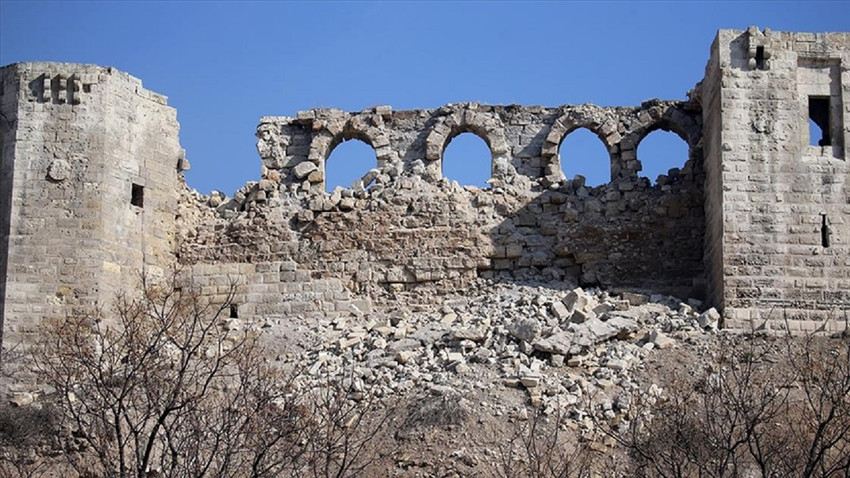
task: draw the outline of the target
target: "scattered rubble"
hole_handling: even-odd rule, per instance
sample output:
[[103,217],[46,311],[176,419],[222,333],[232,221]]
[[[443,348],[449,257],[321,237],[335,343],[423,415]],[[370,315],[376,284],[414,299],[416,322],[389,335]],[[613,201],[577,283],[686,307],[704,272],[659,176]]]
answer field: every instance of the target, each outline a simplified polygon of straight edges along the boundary
[[[716,312],[713,308],[699,314],[692,306],[668,296],[627,293],[615,295],[599,289],[558,289],[536,285],[482,284],[482,294],[423,311],[400,309],[322,321],[308,327],[317,344],[302,352],[278,357],[283,363],[306,370],[303,386],[318,387],[327,380],[350,380],[355,390],[368,390],[382,397],[412,393],[465,395],[494,387],[524,389],[529,405],[540,407],[547,413],[566,413],[584,428],[591,427],[590,408],[599,407],[605,419],[620,419],[634,393],[648,391],[653,384],[640,384],[632,375],[655,348],[669,348],[717,331]],[[517,416],[523,408],[497,403],[484,404],[494,416]]]

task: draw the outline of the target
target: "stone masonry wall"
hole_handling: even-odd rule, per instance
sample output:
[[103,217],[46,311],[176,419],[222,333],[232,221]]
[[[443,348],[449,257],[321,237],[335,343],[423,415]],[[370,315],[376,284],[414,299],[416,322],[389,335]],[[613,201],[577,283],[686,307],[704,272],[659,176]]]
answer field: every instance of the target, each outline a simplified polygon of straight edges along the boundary
[[[684,101],[651,100],[634,107],[451,104],[435,109],[396,111],[386,105],[357,112],[322,109],[262,118],[257,128],[260,177],[229,197],[218,191],[205,196],[185,186],[180,171],[189,167],[178,142],[176,115],[161,96],[143,89],[139,80],[110,68],[58,63],[15,64],[0,68],[0,208],[3,346],[23,340],[43,316],[70,314],[76,306],[107,302],[142,273],[156,274],[180,264],[205,298],[223,299],[235,285],[233,317],[269,322],[295,316],[334,317],[399,304],[432,304],[450,296],[472,294],[489,280],[576,285],[669,294],[702,300],[723,310],[726,327],[844,330],[850,305],[850,197],[848,181],[850,35],[781,33],[752,28],[747,31],[721,30],[714,42],[704,79]],[[558,150],[565,137],[580,127],[594,132],[610,154],[610,182],[592,188],[580,177],[564,178]],[[468,131],[483,138],[491,152],[491,177],[488,188],[462,187],[442,177],[443,152],[453,138]],[[348,140],[363,140],[375,150],[375,166],[350,187],[325,193],[325,163],[336,146]],[[638,146],[647,134],[658,129],[675,132],[688,146],[688,158],[655,182],[642,177]],[[824,130],[811,146],[809,117]]]
[[[567,281],[576,284],[669,293],[687,298],[704,296],[702,257],[703,231],[701,112],[698,104],[655,100],[634,108],[609,108],[587,105],[554,108],[463,104],[429,110],[393,112],[388,106],[357,113],[317,110],[299,113],[298,118],[264,117],[258,128],[258,150],[263,160],[262,179],[238,191],[233,198],[187,194],[182,201],[180,261],[210,271],[206,265],[221,264],[252,269],[238,288],[239,314],[280,314],[280,310],[325,314],[348,311],[353,296],[363,299],[358,308],[369,308],[368,302],[398,300],[399,295],[462,293],[474,279]],[[490,188],[461,187],[441,177],[442,152],[454,136],[468,131],[483,137],[492,152],[492,175]],[[595,188],[585,186],[583,177],[563,178],[558,147],[569,133],[582,126],[596,133],[611,154],[611,182]],[[690,156],[655,185],[638,175],[641,167],[635,152],[641,139],[656,128],[675,131],[690,147]],[[377,166],[352,187],[325,194],[324,163],[336,145],[352,139],[363,140],[375,148]],[[222,294],[229,278],[195,273],[208,279],[207,292]],[[339,293],[339,284],[355,296]]]
[[[747,31],[721,30],[713,47],[703,89],[708,204],[708,254],[715,301],[724,308],[727,328],[786,328],[809,331],[846,329],[850,302],[850,170],[847,146],[850,142],[850,77],[847,70],[850,59],[850,33],[819,34],[773,32],[752,27]],[[820,145],[810,145],[809,130],[810,107],[824,105],[823,116],[813,116],[822,123],[831,138]]]
[[164,97],[143,89],[139,80],[115,70],[91,65],[52,63],[9,64],[0,71],[0,109],[3,113],[2,141],[2,230],[5,244],[2,305],[3,341],[13,345],[34,331],[42,317],[70,313],[76,306],[108,303],[121,288],[136,281],[141,270],[167,268],[174,260],[174,209],[179,189],[177,165],[181,153],[175,111],[167,106]]

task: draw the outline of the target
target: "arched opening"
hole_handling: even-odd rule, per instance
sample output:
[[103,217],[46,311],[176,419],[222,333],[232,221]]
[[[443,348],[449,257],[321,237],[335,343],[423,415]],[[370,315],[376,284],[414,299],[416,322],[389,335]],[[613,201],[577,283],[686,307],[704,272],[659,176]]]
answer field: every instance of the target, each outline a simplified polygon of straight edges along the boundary
[[689,151],[688,145],[682,138],[672,131],[664,131],[659,129],[651,132],[641,140],[638,146],[637,157],[642,167],[640,175],[649,178],[653,184],[658,184],[659,176],[669,177],[670,169],[681,168],[688,159]]
[[611,174],[610,155],[605,145],[596,134],[585,128],[579,128],[566,135],[559,148],[559,154],[563,173],[567,179],[571,179],[578,175],[585,177],[585,184],[592,187],[598,186],[610,182]]
[[482,188],[487,186],[487,182],[491,177],[492,154],[486,142],[480,137],[473,133],[466,132],[449,139],[442,156],[442,169],[443,177],[456,181],[463,186],[469,185]]
[[355,182],[359,180],[370,170],[377,167],[377,161],[374,149],[370,145],[363,141],[355,138],[351,140],[345,140],[332,150],[325,164],[325,188],[328,193],[332,192],[336,187],[351,188]]

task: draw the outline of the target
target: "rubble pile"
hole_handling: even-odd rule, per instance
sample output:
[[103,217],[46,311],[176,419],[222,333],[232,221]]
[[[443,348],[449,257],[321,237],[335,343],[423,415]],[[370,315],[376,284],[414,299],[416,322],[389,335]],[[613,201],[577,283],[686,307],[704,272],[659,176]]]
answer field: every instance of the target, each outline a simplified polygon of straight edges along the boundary
[[[426,311],[396,310],[363,314],[356,310],[349,317],[315,322],[310,331],[319,343],[298,354],[288,354],[277,358],[304,371],[303,386],[319,387],[328,380],[345,380],[356,393],[372,392],[380,396],[421,392],[445,395],[453,390],[458,397],[470,397],[479,392],[510,388],[525,390],[528,404],[550,412],[567,413],[578,422],[591,426],[587,406],[598,408],[607,420],[627,411],[631,395],[642,387],[632,375],[655,348],[666,348],[717,331],[719,314],[713,309],[698,313],[699,301],[684,303],[671,297],[626,292],[616,295],[597,289],[555,290],[542,286],[495,283],[484,286],[482,295],[447,302]],[[496,402],[479,404],[496,416],[527,413],[525,407]],[[659,393],[654,385],[650,393]]]

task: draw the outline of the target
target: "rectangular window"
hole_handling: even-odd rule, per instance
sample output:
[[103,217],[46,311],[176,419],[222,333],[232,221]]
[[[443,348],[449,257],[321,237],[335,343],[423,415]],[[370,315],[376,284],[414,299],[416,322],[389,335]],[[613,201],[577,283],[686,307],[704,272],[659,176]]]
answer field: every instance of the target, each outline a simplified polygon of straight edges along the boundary
[[826,96],[809,96],[808,110],[810,130],[810,144],[814,146],[829,146],[832,144],[830,132],[830,97]]
[[142,208],[144,204],[144,187],[140,185],[133,183],[131,191],[131,205]]
[[755,58],[756,62],[756,68],[760,70],[765,70],[765,50],[764,46],[757,46]]

